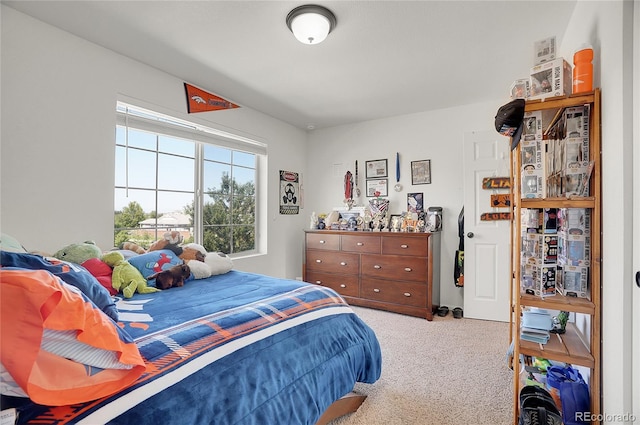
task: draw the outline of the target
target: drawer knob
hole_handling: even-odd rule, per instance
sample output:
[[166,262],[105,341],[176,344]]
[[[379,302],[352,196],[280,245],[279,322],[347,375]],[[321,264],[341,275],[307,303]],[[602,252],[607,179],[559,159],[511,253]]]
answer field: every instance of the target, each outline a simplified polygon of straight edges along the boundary
[[323,282],[319,280],[318,279],[315,283],[319,285],[323,284],[321,283]]
[[340,284],[341,289],[342,288],[346,288],[346,284]]
[[380,291],[380,289],[376,288],[373,289],[374,292],[379,293]]
[[409,267],[405,267],[404,269],[406,272],[410,272],[413,270]]
[[317,262],[315,263],[320,263],[323,261],[319,259],[314,260]]
[[408,245],[404,244],[403,244],[399,246],[403,249],[407,249],[408,247]]
[[363,246],[365,244],[361,242],[359,242],[355,245],[359,246]]
[[320,240],[319,242],[320,244],[324,244],[327,243],[323,240]]
[[347,264],[347,263],[343,261],[343,262],[340,263],[341,266],[346,266]]
[[406,292],[404,294],[405,297],[409,297],[412,295],[410,293]]
[[379,265],[374,265],[374,268],[376,269],[380,269],[383,268]]

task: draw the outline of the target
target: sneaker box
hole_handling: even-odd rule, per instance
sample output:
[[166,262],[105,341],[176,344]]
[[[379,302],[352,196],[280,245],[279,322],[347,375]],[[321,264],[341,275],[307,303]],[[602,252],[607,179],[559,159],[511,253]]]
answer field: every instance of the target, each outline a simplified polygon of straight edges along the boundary
[[530,77],[530,86],[531,94],[530,99],[542,99],[547,97],[568,95],[572,93],[572,68],[570,64],[562,58],[557,58],[550,61],[542,63],[531,68]]
[[584,266],[575,266],[565,265],[558,267],[556,284],[559,293],[563,295],[582,298],[590,298],[588,283],[588,278],[589,268]]

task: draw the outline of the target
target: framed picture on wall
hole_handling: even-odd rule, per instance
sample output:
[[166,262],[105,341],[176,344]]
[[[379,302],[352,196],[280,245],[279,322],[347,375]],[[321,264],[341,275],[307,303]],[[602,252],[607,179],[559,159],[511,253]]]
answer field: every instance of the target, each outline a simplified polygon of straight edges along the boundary
[[388,166],[387,159],[381,159],[379,160],[373,160],[365,162],[365,175],[366,179],[375,179],[388,176]]
[[413,185],[424,184],[431,184],[431,175],[430,160],[421,160],[417,161],[411,161],[411,171],[412,183]]
[[388,196],[388,179],[372,179],[366,181],[366,191],[367,197],[384,197]]

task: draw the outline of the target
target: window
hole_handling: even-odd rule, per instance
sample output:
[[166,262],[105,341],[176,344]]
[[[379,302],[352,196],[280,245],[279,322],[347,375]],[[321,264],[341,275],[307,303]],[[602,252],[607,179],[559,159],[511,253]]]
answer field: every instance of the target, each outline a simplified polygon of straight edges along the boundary
[[239,136],[208,128],[119,102],[116,109],[117,117],[115,148],[114,244],[119,247],[125,241],[133,242],[146,249],[168,231],[178,231],[183,237],[183,243],[195,242],[201,244],[210,252],[223,252],[229,254],[256,252],[257,216],[256,192],[259,158],[266,153],[264,144]]

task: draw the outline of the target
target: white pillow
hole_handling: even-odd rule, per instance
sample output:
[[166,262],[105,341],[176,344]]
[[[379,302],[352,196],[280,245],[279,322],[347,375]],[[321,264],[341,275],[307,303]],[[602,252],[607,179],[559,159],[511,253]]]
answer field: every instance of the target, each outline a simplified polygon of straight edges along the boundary
[[0,238],[0,248],[5,251],[9,252],[20,253],[25,253],[27,252],[17,239],[5,233],[1,233]]
[[211,252],[206,255],[204,262],[210,267],[211,271],[211,275],[216,275],[223,274],[229,272],[233,267],[232,259],[225,254],[221,252]]

